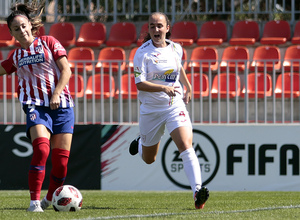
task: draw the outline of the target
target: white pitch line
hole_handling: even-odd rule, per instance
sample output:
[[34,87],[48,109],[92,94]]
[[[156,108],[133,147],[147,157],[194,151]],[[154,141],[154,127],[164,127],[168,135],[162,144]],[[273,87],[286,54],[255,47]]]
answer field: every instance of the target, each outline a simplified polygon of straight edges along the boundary
[[76,220],[98,220],[117,219],[137,218],[162,217],[166,216],[183,215],[196,215],[221,214],[240,213],[250,212],[265,211],[266,211],[282,209],[293,209],[300,208],[300,205],[292,205],[288,206],[270,207],[269,207],[253,209],[241,210],[218,211],[204,212],[197,212],[177,213],[158,213],[154,214],[138,215],[117,216],[111,216],[90,218],[78,219]]

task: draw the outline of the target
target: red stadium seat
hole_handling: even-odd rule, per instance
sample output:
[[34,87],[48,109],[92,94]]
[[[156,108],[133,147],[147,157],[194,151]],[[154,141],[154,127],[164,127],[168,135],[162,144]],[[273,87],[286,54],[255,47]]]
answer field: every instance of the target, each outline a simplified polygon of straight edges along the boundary
[[[282,98],[282,92],[284,98],[291,98],[292,95],[294,98],[299,97],[300,93],[299,86],[300,83],[299,78],[299,73],[294,73],[286,72],[288,73],[279,74],[279,75],[276,81],[275,92],[274,90],[276,98]],[[282,86],[283,84],[283,88]]]
[[280,62],[281,57],[279,48],[276,46],[259,46],[254,50],[253,61],[251,64],[250,69],[251,71],[255,71],[257,67],[257,71],[262,72],[264,72],[265,67],[266,69],[266,71],[272,71],[274,68],[276,72],[277,71],[280,70],[281,66],[281,60]]
[[130,46],[134,43],[136,42],[137,35],[136,32],[136,28],[133,22],[119,22],[114,24],[113,24],[110,30],[109,36],[106,42],[106,45],[109,46],[117,46],[121,47]]
[[[84,81],[82,76],[77,74],[72,74],[69,80],[69,89],[72,96],[80,98],[81,97],[83,97],[84,93]],[[77,91],[76,88],[76,84],[77,86]]]
[[105,43],[106,37],[106,27],[103,23],[99,22],[86,22],[88,23],[83,23],[80,28],[78,39],[77,38],[76,45],[78,47],[98,47],[103,44]]
[[112,72],[118,72],[119,70],[119,62],[120,64],[120,71],[124,71],[126,66],[126,62],[125,51],[123,48],[119,47],[106,47],[102,49],[101,49],[99,53],[97,65],[96,63],[96,72],[100,72],[102,68],[104,72],[108,73],[110,70],[111,67]]
[[[205,74],[203,74],[194,73],[194,78],[192,81],[192,74],[190,73],[188,73],[186,74],[189,81],[192,85],[193,90],[192,94],[194,95],[194,98],[200,98],[200,96],[205,97],[209,95],[209,83],[208,76]],[[202,76],[202,80],[201,78],[201,74]]]
[[95,74],[93,77],[93,75],[88,78],[87,86],[85,94],[86,94],[87,99],[91,99],[93,98],[93,94],[95,95],[95,99],[101,99],[101,95],[103,95],[103,98],[106,99],[112,97],[114,97],[115,93],[115,82],[113,77],[111,76],[110,78],[109,74]]
[[182,21],[174,24],[172,28],[171,40],[182,45],[183,46],[189,46],[193,44],[197,41],[198,37],[198,33],[197,26],[194,22]]
[[[131,99],[137,99],[138,92],[137,88],[135,84],[135,79],[134,74],[129,74],[125,74],[121,76],[121,89],[116,91],[115,96],[115,98],[119,98],[120,90],[123,99],[128,99],[130,94]],[[129,78],[129,76],[130,77],[130,81]]]
[[130,72],[129,71],[129,69],[132,74],[134,72],[134,68],[133,61],[135,54],[138,48],[139,47],[134,47],[136,48],[131,49],[131,52],[130,50],[128,61],[129,61],[126,67],[126,71]]
[[227,71],[227,67],[228,67],[230,72],[235,72],[236,70],[236,65],[238,71],[244,71],[246,67],[247,69],[249,66],[249,52],[247,48],[243,46],[229,46],[224,49],[222,57],[222,60],[220,64],[220,70],[223,71]]
[[[240,77],[234,73],[220,73],[214,77],[212,85],[211,94],[212,98],[218,98],[218,93],[220,94],[220,98],[227,98],[227,94],[229,98],[233,98],[237,96],[240,96],[240,89],[241,91],[240,82]],[[229,84],[228,93],[227,90],[227,77],[228,79],[228,86]],[[219,78],[220,79],[219,88],[218,86]]]
[[264,28],[263,35],[260,41],[261,44],[265,44],[278,45],[283,44],[290,40],[291,36],[291,32],[289,23],[287,21],[281,20],[279,21],[270,21],[265,24]]
[[[249,98],[255,98],[255,94],[257,94],[257,98],[264,98],[265,96],[268,97],[272,96],[272,79],[270,75],[259,72],[257,73],[249,73],[247,77],[247,94]],[[244,85],[241,95],[243,97],[245,97],[245,91],[246,93],[245,86]],[[266,90],[265,87],[265,79],[266,81]]]
[[216,48],[212,47],[195,47],[192,51],[190,60],[191,60],[189,64],[188,65],[187,70],[188,72],[192,72],[193,69],[195,73],[196,72],[200,72],[200,70],[201,68],[203,72],[207,72],[210,70],[209,69],[213,71],[217,70],[218,66],[218,53]]
[[290,46],[286,49],[283,63],[284,69],[284,71],[291,71],[291,70],[295,71],[299,71],[300,61],[300,45],[294,45]]
[[199,37],[197,41],[197,44],[201,46],[202,45],[220,45],[225,42],[227,41],[227,28],[225,23],[221,21],[207,21],[209,22],[205,22],[201,27]]
[[6,23],[1,23],[0,26],[0,47],[6,47],[13,46],[14,44],[15,39],[14,38],[10,33],[9,29]]
[[[8,99],[12,99],[12,95],[14,95],[15,98],[17,98],[18,80],[18,79],[17,75],[15,75],[9,74],[11,75],[6,75],[0,76],[0,99],[3,99],[4,97],[4,92],[6,92],[6,98]],[[4,78],[6,78],[6,84],[5,82],[6,87],[6,91],[4,88]],[[13,77],[14,79],[14,90],[13,87]]]
[[292,44],[300,44],[300,21],[298,21],[295,26],[294,31],[294,32],[293,36],[291,40]]
[[139,37],[137,41],[137,46],[141,46],[143,43],[145,37],[147,36],[148,32],[148,23],[149,22],[145,23],[142,25]]
[[64,22],[60,23],[56,23],[52,24],[50,28],[49,35],[53,36],[54,37],[65,47],[69,47],[75,45],[76,37],[75,27],[73,23],[67,22]]
[[[94,52],[91,48],[87,47],[73,47],[75,48],[71,48],[68,53],[68,58],[69,64],[71,68],[72,72],[74,72],[77,66],[77,71],[81,73],[84,71],[84,67],[86,71],[91,71],[93,70],[93,66],[92,61],[95,61]],[[78,62],[79,61],[85,61],[85,63],[83,62]],[[73,61],[78,61],[76,62]],[[90,61],[92,62],[87,62]]]
[[238,22],[234,24],[231,38],[228,42],[232,45],[252,45],[259,41],[259,38],[260,36],[258,23],[254,21],[238,21]]

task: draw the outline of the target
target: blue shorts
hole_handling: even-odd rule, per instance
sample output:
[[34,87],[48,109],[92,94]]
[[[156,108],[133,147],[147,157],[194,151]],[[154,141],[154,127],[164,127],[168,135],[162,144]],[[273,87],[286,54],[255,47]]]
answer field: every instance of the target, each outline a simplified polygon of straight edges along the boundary
[[74,113],[73,108],[69,107],[70,108],[59,108],[55,110],[51,110],[50,107],[39,106],[31,105],[24,105],[23,108],[26,114],[26,119],[27,123],[26,130],[27,135],[30,139],[30,136],[29,131],[30,127],[40,124],[42,124],[47,127],[52,134],[69,133],[73,134],[74,126]]

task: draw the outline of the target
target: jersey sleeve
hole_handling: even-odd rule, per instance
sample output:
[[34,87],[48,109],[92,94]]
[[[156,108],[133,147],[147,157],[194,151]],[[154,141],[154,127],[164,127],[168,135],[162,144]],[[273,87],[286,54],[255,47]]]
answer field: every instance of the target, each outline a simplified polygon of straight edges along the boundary
[[44,36],[40,37],[46,42],[53,55],[55,61],[56,60],[62,56],[66,56],[67,58],[67,54],[66,50],[57,39],[51,36]]
[[133,60],[134,65],[134,69],[135,81],[136,84],[141,82],[146,81],[146,53],[142,51],[144,50],[138,49],[134,57],[134,62]]
[[13,57],[15,53],[12,53],[10,57],[7,59],[1,62],[1,65],[5,70],[7,74],[10,74],[16,71],[17,69],[14,62]]

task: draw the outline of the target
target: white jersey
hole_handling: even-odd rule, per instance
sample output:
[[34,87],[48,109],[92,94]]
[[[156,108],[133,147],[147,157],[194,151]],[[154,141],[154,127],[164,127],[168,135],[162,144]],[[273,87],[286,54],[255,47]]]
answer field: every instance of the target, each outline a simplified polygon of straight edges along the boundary
[[153,92],[139,91],[139,99],[144,107],[147,106],[147,108],[154,108],[157,110],[161,109],[162,110],[171,106],[182,106],[183,102],[183,92],[182,87],[179,81],[180,75],[182,52],[183,54],[182,48],[180,45],[169,40],[166,40],[169,46],[162,48],[158,48],[153,45],[152,40],[150,40],[141,45],[136,52],[134,59],[134,66],[135,82],[136,84],[144,81],[148,81],[152,83],[169,86],[178,86],[179,88],[180,94],[176,93],[176,96],[170,97],[164,92]]

